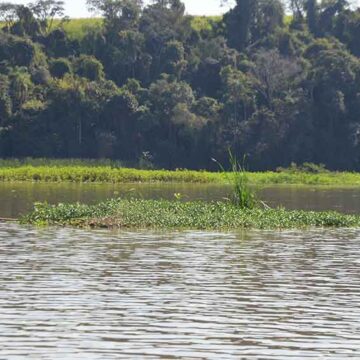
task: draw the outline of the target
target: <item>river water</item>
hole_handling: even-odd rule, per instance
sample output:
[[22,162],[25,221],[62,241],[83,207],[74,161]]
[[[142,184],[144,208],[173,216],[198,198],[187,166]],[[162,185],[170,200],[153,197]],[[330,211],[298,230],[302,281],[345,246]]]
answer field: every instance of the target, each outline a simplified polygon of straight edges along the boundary
[[360,359],[360,230],[333,230],[279,232],[251,231],[240,233],[172,232],[168,233],[91,231],[57,228],[38,229],[10,224],[0,224],[0,359],[87,359],[268,359]]
[[[208,184],[84,184],[24,183],[12,183],[0,182],[0,217],[16,218],[32,209],[34,202],[45,201],[54,204],[61,202],[79,202],[92,204],[114,197],[133,197],[149,199],[174,199],[174,194],[181,194],[182,200],[222,200],[231,192],[231,188],[222,185]],[[354,187],[337,188],[325,187],[272,186],[259,189],[259,197],[272,207],[283,206],[288,209],[321,210],[335,210],[347,213],[360,213],[360,187]]]
[[[347,229],[285,232],[263,231],[249,231],[238,233],[166,232],[126,232],[92,231],[57,228],[41,229],[0,222],[0,360],[35,359],[84,359],[88,360],[139,359],[360,359],[360,231]],[[30,210],[34,201],[95,203],[112,197],[173,198],[179,192],[184,200],[222,200],[230,189],[216,185],[147,184],[141,185],[52,184],[0,183],[0,217],[17,217]],[[360,191],[355,188],[340,189],[278,186],[260,190],[262,198],[272,206],[318,210],[338,210],[350,213],[360,213]]]

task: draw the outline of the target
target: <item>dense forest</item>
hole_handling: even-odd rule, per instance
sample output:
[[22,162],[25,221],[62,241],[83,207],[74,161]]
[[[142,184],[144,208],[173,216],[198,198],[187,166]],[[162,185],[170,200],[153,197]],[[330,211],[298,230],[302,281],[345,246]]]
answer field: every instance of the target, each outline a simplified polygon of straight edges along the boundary
[[217,166],[211,159],[215,158],[224,163],[229,148],[240,157],[245,154],[252,169],[263,170],[305,162],[322,163],[331,169],[360,169],[360,9],[353,9],[346,0],[293,0],[285,2],[278,0],[237,0],[232,9],[222,17],[195,19],[187,14],[181,0],[157,0],[145,5],[139,0],[88,0],[88,6],[104,20],[85,28],[83,36],[75,38],[66,31],[63,2],[54,0],[39,0],[26,6],[0,3],[0,157],[97,158],[119,159],[125,163],[168,168],[212,169]]

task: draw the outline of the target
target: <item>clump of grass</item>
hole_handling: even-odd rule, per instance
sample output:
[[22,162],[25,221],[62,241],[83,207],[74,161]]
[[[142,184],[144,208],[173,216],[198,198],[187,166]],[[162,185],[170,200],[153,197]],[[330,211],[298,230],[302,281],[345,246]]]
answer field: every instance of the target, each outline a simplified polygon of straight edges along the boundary
[[36,204],[34,210],[29,214],[22,218],[21,223],[40,225],[51,225],[104,228],[156,229],[226,230],[255,229],[286,229],[323,227],[360,227],[360,215],[344,215],[336,212],[288,211],[284,209],[264,209],[260,208],[248,209],[242,209],[229,202],[205,202],[201,201],[191,202],[167,201],[161,200],[114,199],[95,205],[71,204],[60,204],[56,206],[45,204]]
[[231,166],[231,172],[227,173],[222,165],[215,159],[213,159],[218,165],[225,175],[228,176],[229,180],[233,185],[233,192],[231,196],[233,204],[243,209],[253,209],[259,203],[257,199],[256,193],[254,189],[250,187],[249,180],[247,173],[245,169],[245,156],[243,160],[243,165],[241,165],[230,149],[229,151],[229,159]]

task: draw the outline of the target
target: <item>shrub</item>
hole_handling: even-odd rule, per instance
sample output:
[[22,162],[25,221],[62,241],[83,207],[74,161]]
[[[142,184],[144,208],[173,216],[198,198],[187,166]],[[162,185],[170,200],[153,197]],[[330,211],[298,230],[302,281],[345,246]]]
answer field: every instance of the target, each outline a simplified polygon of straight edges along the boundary
[[102,63],[95,58],[96,57],[85,55],[81,55],[76,61],[76,72],[79,76],[84,77],[92,81],[98,81],[104,78],[104,71]]
[[31,78],[32,82],[37,85],[44,85],[49,84],[49,83],[51,79],[51,75],[49,71],[49,70],[44,67],[40,67],[40,68],[35,69],[32,71]]
[[72,68],[71,64],[69,60],[65,58],[59,58],[51,61],[50,66],[50,71],[52,76],[58,78],[63,78],[65,74],[70,73],[72,72]]

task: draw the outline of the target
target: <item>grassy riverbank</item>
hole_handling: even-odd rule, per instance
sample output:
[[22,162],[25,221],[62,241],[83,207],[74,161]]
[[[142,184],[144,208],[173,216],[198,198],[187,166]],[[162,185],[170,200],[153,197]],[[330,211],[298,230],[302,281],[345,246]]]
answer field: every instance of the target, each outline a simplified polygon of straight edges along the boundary
[[79,227],[144,229],[170,229],[213,230],[264,229],[285,229],[323,227],[360,227],[360,215],[345,215],[334,212],[321,212],[289,211],[282,209],[241,209],[228,202],[191,202],[148,200],[131,200],[117,199],[107,201],[97,205],[67,204],[62,204],[55,206],[44,204],[36,204],[34,210],[22,219],[22,223],[40,225],[67,225]]
[[[141,170],[126,168],[120,168],[109,166],[87,165],[72,165],[42,166],[24,165],[10,166],[5,164],[4,166],[0,166],[0,181],[62,182],[68,182],[83,183],[87,182],[96,183],[120,183],[143,182],[172,182],[195,183],[229,183],[233,175],[219,172],[193,171],[185,170],[177,171],[155,170]],[[360,186],[360,173],[339,172],[310,173],[299,171],[294,172],[288,171],[281,172],[265,172],[249,173],[248,178],[250,183],[256,185],[269,185],[280,184],[303,185],[328,185],[341,187],[344,186]]]

